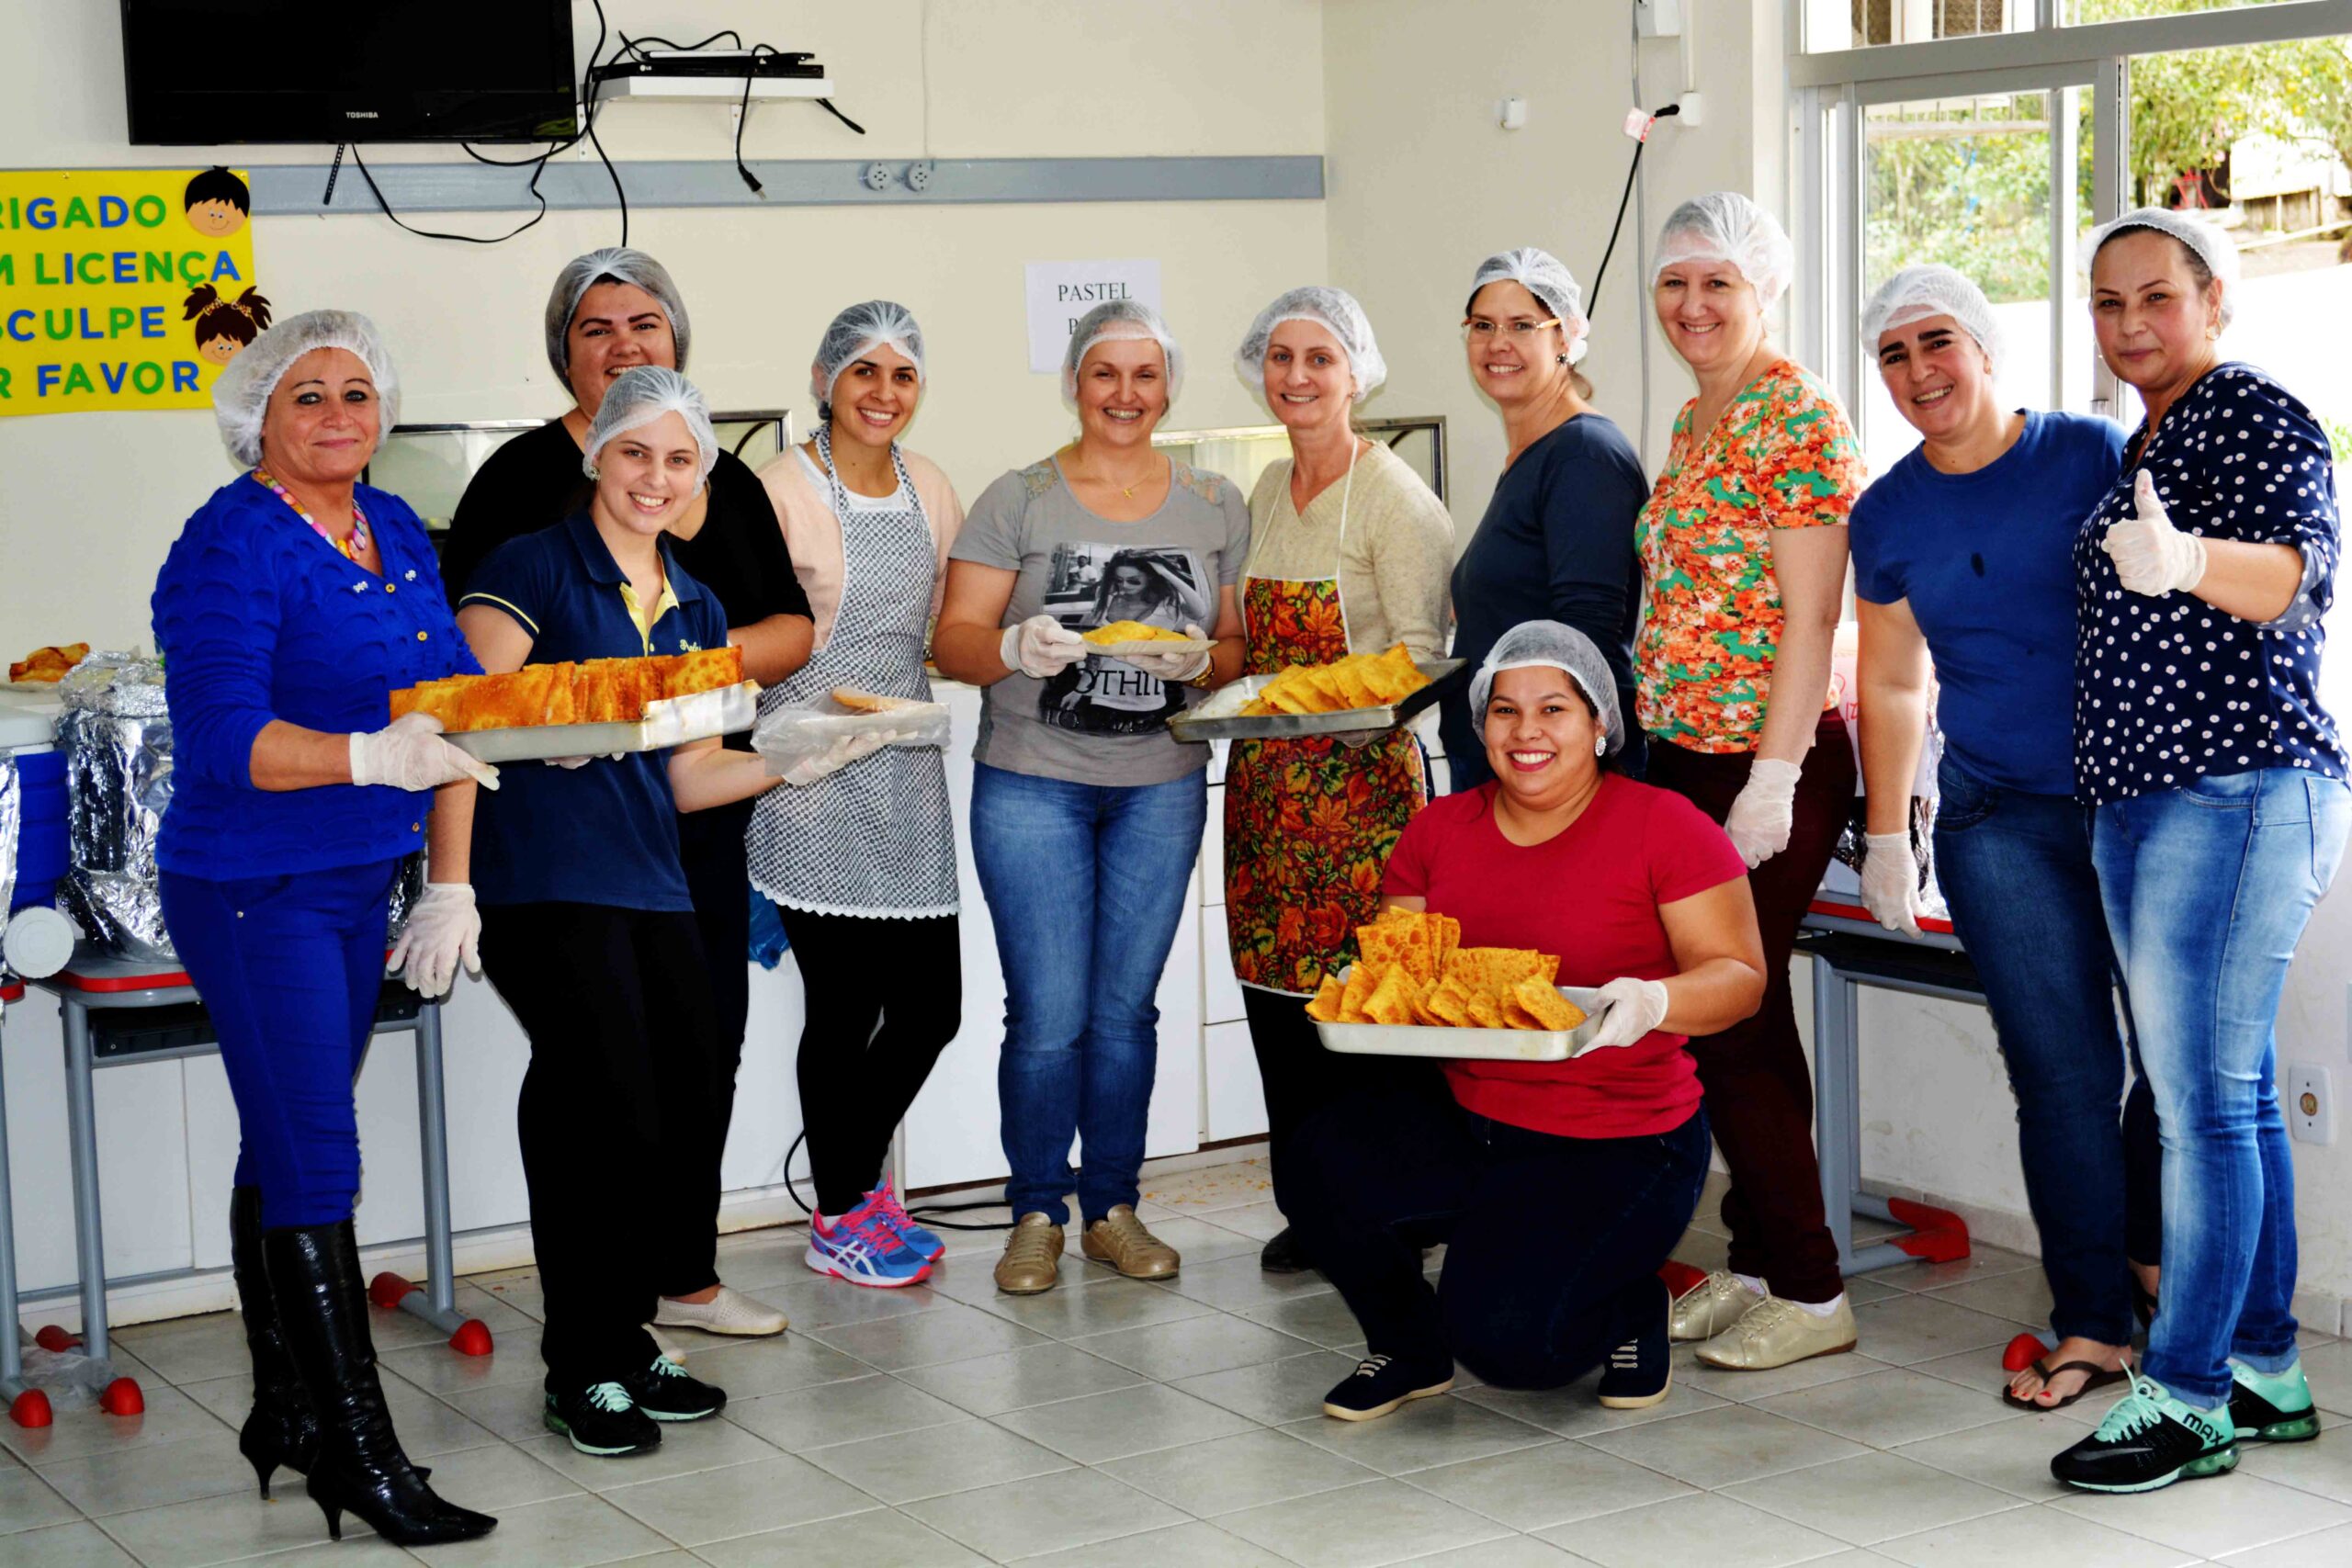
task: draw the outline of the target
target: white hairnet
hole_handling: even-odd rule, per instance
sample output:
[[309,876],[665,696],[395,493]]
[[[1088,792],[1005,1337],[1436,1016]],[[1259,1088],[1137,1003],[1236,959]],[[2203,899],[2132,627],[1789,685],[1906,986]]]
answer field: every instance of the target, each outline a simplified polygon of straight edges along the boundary
[[1062,392],[1065,402],[1075,409],[1077,399],[1077,375],[1087,353],[1095,345],[1105,341],[1147,340],[1158,342],[1163,350],[1170,404],[1182,385],[1183,356],[1164,321],[1155,310],[1138,300],[1124,299],[1102,302],[1083,314],[1071,333],[1062,368]]
[[679,372],[663,367],[635,366],[623,372],[609,387],[587,434],[582,461],[583,474],[595,479],[600,453],[614,439],[652,423],[673,412],[682,415],[701,449],[698,481],[707,479],[718,459],[718,447],[708,405],[702,392]]
[[211,394],[219,429],[230,457],[240,468],[252,468],[262,462],[262,428],[268,400],[289,368],[305,355],[317,349],[342,348],[361,359],[376,385],[380,412],[379,433],[389,432],[398,421],[400,388],[391,358],[374,323],[367,316],[348,310],[319,310],[283,319],[265,331],[232,358],[215,382]]
[[2226,330],[2234,316],[2234,295],[2241,276],[2239,255],[2233,240],[2223,231],[2188,213],[2145,206],[2128,212],[2092,231],[2083,244],[2084,266],[2087,273],[2100,249],[2116,235],[2132,230],[2149,230],[2167,234],[2187,246],[2222,287],[2218,325]]
[[569,361],[568,330],[586,291],[599,282],[618,282],[640,288],[660,302],[668,319],[674,341],[676,367],[683,372],[687,364],[690,330],[687,313],[674,282],[662,265],[644,252],[629,247],[606,247],[576,257],[563,266],[550,292],[545,312],[546,345],[550,365],[560,378],[567,376]]
[[1306,286],[1285,291],[1258,314],[1236,355],[1237,368],[1254,389],[1262,389],[1265,360],[1273,329],[1289,321],[1309,321],[1327,326],[1346,355],[1354,385],[1351,400],[1358,403],[1385,380],[1386,367],[1364,310],[1353,297],[1334,286]]
[[1653,288],[1667,266],[1682,262],[1714,260],[1734,265],[1756,292],[1762,309],[1770,310],[1792,282],[1794,265],[1793,244],[1777,219],[1740,192],[1715,192],[1683,202],[1669,215],[1660,231],[1649,279]]
[[919,382],[926,376],[922,333],[910,311],[901,305],[889,300],[870,300],[851,306],[839,313],[827,327],[813,360],[809,392],[819,404],[820,417],[830,419],[832,389],[842,373],[877,345],[887,344],[912,362]]
[[1865,309],[1862,322],[1864,351],[1874,357],[1880,338],[1887,330],[1929,317],[1948,314],[1978,343],[1995,369],[2002,358],[2001,334],[1989,300],[1977,284],[1955,268],[1940,264],[1927,264],[1901,269],[1881,286]]
[[1589,322],[1581,308],[1581,289],[1564,263],[1538,247],[1521,247],[1489,256],[1478,265],[1472,283],[1472,302],[1479,289],[1493,282],[1507,280],[1521,284],[1551,310],[1561,322],[1566,364],[1580,362],[1589,349]]
[[1608,754],[1616,754],[1625,743],[1614,678],[1600,650],[1584,632],[1553,620],[1522,622],[1501,636],[1474,675],[1470,690],[1470,712],[1474,725],[1483,731],[1486,711],[1497,675],[1503,671],[1532,667],[1550,667],[1563,670],[1589,702],[1604,733]]

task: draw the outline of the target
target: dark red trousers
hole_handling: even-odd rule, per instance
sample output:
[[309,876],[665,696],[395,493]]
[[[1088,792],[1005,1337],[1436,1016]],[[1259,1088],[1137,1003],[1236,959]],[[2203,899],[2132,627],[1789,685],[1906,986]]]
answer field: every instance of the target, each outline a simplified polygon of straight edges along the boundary
[[[1728,1268],[1764,1280],[1774,1295],[1807,1303],[1830,1301],[1843,1290],[1834,1242],[1826,1224],[1814,1137],[1812,1085],[1795,1020],[1789,972],[1794,936],[1821,881],[1854,799],[1857,773],[1845,725],[1834,715],[1825,716],[1801,769],[1790,845],[1748,874],[1765,953],[1767,988],[1758,1013],[1719,1034],[1690,1039],[1689,1047],[1704,1090],[1707,1117],[1732,1179],[1721,1210],[1731,1236]],[[1702,754],[1652,737],[1646,782],[1679,792],[1720,823],[1750,774],[1752,753]]]

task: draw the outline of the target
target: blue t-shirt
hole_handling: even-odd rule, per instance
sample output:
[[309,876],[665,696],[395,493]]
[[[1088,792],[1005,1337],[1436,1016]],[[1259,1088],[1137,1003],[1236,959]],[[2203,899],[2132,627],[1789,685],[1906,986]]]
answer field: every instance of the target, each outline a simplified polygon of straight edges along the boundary
[[[1640,612],[1642,574],[1636,553],[1635,524],[1650,491],[1635,451],[1618,426],[1602,415],[1588,413],[1567,421],[1531,444],[1503,474],[1450,580],[1456,625],[1451,653],[1476,668],[1506,632],[1527,620],[1555,619],[1587,634],[1603,656],[1614,679],[1627,744],[1615,765],[1636,777],[1643,770],[1647,739],[1634,720],[1633,644]],[[1454,794],[1465,793],[1489,778],[1480,719],[1469,714],[1466,681],[1441,703],[1440,721]]]
[[2120,468],[2123,432],[2110,421],[2069,413],[2030,412],[2019,440],[1992,463],[1967,475],[1939,472],[1917,448],[1869,486],[1852,508],[1849,526],[1858,598],[1883,605],[1905,600],[1925,637],[1939,683],[1938,715],[1951,756],[1970,773],[1997,786],[2060,797],[2075,793],[2072,724],[2076,596],[2071,552],[2075,531],[2108,492]]
[[[2347,765],[2335,721],[2319,701],[2317,684],[2340,541],[2331,444],[2302,402],[2250,364],[2229,362],[2204,374],[2176,403],[2079,531],[2074,551],[2080,602],[2075,726],[2077,793],[2093,805],[2188,785],[2201,777],[2292,766],[2342,780]],[[2103,546],[2107,527],[2135,514],[2134,476],[2146,469],[2175,528],[2208,538],[2290,545],[2301,555],[2304,570],[2296,594],[2280,618],[2265,624],[2238,618],[2184,591],[2151,597],[2125,591]]]
[[[677,812],[667,773],[668,750],[595,758],[576,770],[524,761],[501,768],[501,788],[478,795],[472,850],[472,877],[478,901],[485,905],[565,902],[687,913],[693,908],[680,859]],[[459,606],[490,604],[514,617],[534,637],[527,662],[547,663],[686,652],[724,644],[728,627],[718,600],[678,566],[666,535],[660,543],[670,595],[677,600],[641,635],[624,594],[627,579],[584,512],[558,525],[510,540],[474,570]]]
[[160,571],[151,604],[153,637],[165,660],[174,758],[173,796],[159,830],[157,863],[164,871],[212,880],[289,874],[394,860],[420,847],[431,793],[341,784],[284,792],[257,789],[250,777],[254,740],[273,718],[324,733],[373,732],[389,723],[389,693],[427,680],[480,671],[449,615],[428,537],[413,512],[395,495],[360,484],[353,495],[375,538],[384,570],[380,577],[352,562],[250,474],[220,488],[188,521]]

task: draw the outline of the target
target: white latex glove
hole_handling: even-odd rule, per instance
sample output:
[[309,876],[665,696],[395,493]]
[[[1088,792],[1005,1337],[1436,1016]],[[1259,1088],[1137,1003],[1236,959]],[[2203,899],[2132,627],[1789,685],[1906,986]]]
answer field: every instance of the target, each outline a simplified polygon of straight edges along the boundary
[[884,748],[895,738],[886,730],[873,730],[842,739],[817,756],[796,764],[781,774],[784,784],[797,787],[810,784]]
[[1090,649],[1080,635],[1068,629],[1050,615],[1039,614],[1005,629],[1000,644],[1000,658],[1009,667],[1035,679],[1050,679],[1088,655]]
[[354,733],[349,736],[349,754],[352,783],[361,785],[383,784],[411,791],[423,791],[470,777],[488,788],[498,788],[498,769],[476,760],[441,738],[442,721],[428,714],[412,713],[391,722],[386,728],[369,733]]
[[438,998],[450,990],[460,961],[469,974],[481,974],[478,949],[481,925],[473,890],[469,884],[428,884],[414,907],[388,959],[388,972],[400,974],[409,987],[426,998]]
[[2134,491],[2135,517],[2109,525],[2102,545],[2113,562],[2123,587],[2135,593],[2151,597],[2193,589],[2206,572],[2207,556],[2201,537],[2177,530],[2170,522],[2167,510],[2155,495],[2152,475],[2143,468],[2135,477]]
[[1761,758],[1752,765],[1749,778],[1735,800],[1724,825],[1726,833],[1750,870],[1787,848],[1793,825],[1793,799],[1801,771],[1795,763]]
[[[1214,653],[1207,650],[1159,653],[1137,653],[1124,655],[1123,661],[1148,674],[1170,683],[1180,683],[1194,680],[1211,666]],[[1206,637],[1198,626],[1189,624],[1182,628],[1185,636],[1197,640]]]
[[585,755],[541,759],[546,764],[570,771],[583,767],[594,759]]
[[1584,1049],[1631,1046],[1659,1027],[1666,1015],[1669,1001],[1664,982],[1621,976],[1600,987],[1599,996],[1603,1006],[1599,1030]]
[[1884,928],[1916,937],[1921,935],[1917,921],[1924,908],[1918,886],[1918,870],[1908,832],[1866,835],[1866,852],[1860,874],[1862,899],[1871,915]]

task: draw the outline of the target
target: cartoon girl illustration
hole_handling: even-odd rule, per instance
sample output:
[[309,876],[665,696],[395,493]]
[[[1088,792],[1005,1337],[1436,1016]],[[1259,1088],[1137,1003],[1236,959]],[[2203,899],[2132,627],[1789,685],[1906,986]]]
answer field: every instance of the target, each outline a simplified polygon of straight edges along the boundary
[[184,320],[195,320],[194,337],[199,356],[217,365],[226,365],[271,324],[271,305],[254,288],[249,288],[234,300],[223,298],[209,283],[197,288],[186,299]]
[[216,240],[229,238],[245,224],[250,212],[251,197],[245,182],[227,168],[217,165],[194,175],[184,190],[184,212],[191,226],[200,233]]

